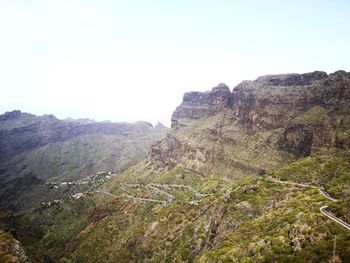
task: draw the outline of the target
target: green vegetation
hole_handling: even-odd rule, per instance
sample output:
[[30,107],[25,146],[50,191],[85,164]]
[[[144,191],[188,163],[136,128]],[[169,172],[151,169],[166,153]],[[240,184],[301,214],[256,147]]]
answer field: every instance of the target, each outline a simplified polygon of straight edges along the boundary
[[37,116],[16,111],[1,116],[0,127],[3,135],[0,139],[1,148],[0,155],[0,171],[2,187],[0,189],[0,206],[4,206],[19,210],[30,210],[42,202],[46,202],[66,197],[82,189],[78,187],[71,189],[50,189],[44,184],[50,181],[60,182],[81,180],[100,171],[108,171],[119,173],[140,161],[145,157],[151,144],[165,135],[167,128],[155,127],[145,122],[139,122],[131,124],[123,123],[99,123],[83,124],[66,122],[49,115]]
[[62,180],[74,180],[88,176],[97,171],[105,170],[118,172],[123,170],[145,157],[153,138],[148,139],[143,137],[139,138],[134,141],[127,141],[119,135],[114,135],[94,134],[92,135],[83,135],[69,139],[63,142],[52,143],[28,153],[26,157],[20,156],[19,162],[16,166],[19,171],[19,175],[24,175],[33,170],[40,178],[49,179],[58,177]]
[[30,217],[26,216],[21,217],[19,222],[21,227],[19,230],[21,241],[33,258],[45,258],[57,261],[61,254],[66,248],[68,244],[74,243],[75,237],[85,229],[90,224],[95,220],[94,215],[98,206],[102,206],[110,201],[112,199],[107,196],[100,196],[96,193],[85,198],[77,200],[70,199],[68,198],[56,205],[49,207],[39,207],[32,212]]
[[305,112],[294,119],[292,121],[293,124],[302,124],[311,125],[320,123],[323,120],[328,116],[327,111],[322,107],[318,105],[311,108]]
[[[337,235],[337,257],[345,262],[350,256],[350,233],[337,224],[320,214],[319,208],[327,203],[335,215],[347,220],[349,216],[349,198],[341,194],[342,201],[338,203],[330,203],[315,189],[280,184],[271,181],[270,176],[283,180],[306,183],[316,185],[322,182],[333,196],[340,192],[334,191],[340,186],[338,181],[348,177],[349,162],[345,156],[329,156],[319,153],[296,161],[265,176],[259,177],[253,176],[231,183],[226,183],[219,177],[204,178],[179,166],[167,171],[156,166],[142,164],[131,168],[122,175],[107,183],[104,187],[118,195],[125,193],[136,196],[166,200],[162,194],[148,191],[147,184],[170,184],[189,185],[201,193],[211,193],[211,195],[198,198],[187,189],[162,189],[175,196],[175,200],[166,205],[114,197],[108,195],[98,194],[82,200],[65,202],[54,208],[36,210],[36,218],[56,218],[54,222],[44,222],[49,226],[40,244],[49,258],[60,258],[62,262],[250,262],[327,262],[332,256],[334,235]],[[341,192],[349,188],[350,182],[345,180],[341,187]],[[76,210],[83,211],[76,220]],[[195,199],[199,200],[196,205],[189,202]],[[59,248],[52,251],[52,247]]]
[[286,180],[301,183],[305,183],[317,186],[324,186],[331,195],[337,198],[350,198],[350,158],[347,156],[340,155],[336,153],[329,154],[323,153],[316,153],[308,157],[298,160],[275,172],[273,175],[282,180]]
[[[62,201],[49,207],[36,204],[19,219],[19,238],[34,261],[73,262],[200,262],[348,262],[350,258],[350,232],[320,213],[320,207],[327,205],[334,215],[350,223],[350,157],[348,140],[350,122],[343,107],[325,108],[316,105],[288,123],[297,127],[305,125],[312,141],[297,140],[303,129],[290,134],[289,140],[301,148],[310,146],[311,155],[299,159],[282,148],[288,127],[275,129],[262,128],[255,131],[246,132],[242,124],[229,112],[224,112],[212,117],[194,122],[182,129],[170,132],[167,139],[158,144],[153,155],[132,166],[118,155],[111,164],[102,157],[116,150],[115,143],[122,147],[123,156],[133,156],[137,159],[146,153],[141,151],[148,142],[138,140],[126,145],[124,140],[107,135],[99,137],[84,136],[58,144],[51,144],[34,153],[26,165],[45,173],[49,171],[65,178],[78,178],[85,173],[84,163],[95,163],[97,158],[112,170],[121,168],[121,173],[98,186],[86,188],[84,197],[77,199],[62,197]],[[339,202],[330,201],[318,191],[322,185],[332,197],[339,199]],[[337,236],[337,247],[333,258],[334,237]],[[64,163],[67,159],[71,161],[61,167],[54,167],[56,163]],[[284,87],[278,87],[281,96],[288,90]],[[326,127],[321,132],[315,129],[322,126]],[[67,189],[66,196],[72,194]]]
[[0,262],[4,263],[23,262],[28,259],[26,254],[24,250],[18,241],[14,239],[12,235],[6,232],[0,228]]
[[253,133],[246,133],[240,123],[233,123],[229,120],[234,117],[231,112],[227,111],[211,117],[193,122],[186,127],[179,131],[172,131],[170,135],[181,142],[181,149],[186,155],[176,156],[177,161],[185,167],[192,168],[202,174],[209,176],[225,178],[229,180],[236,179],[241,179],[248,175],[257,175],[270,172],[281,167],[287,163],[293,161],[295,157],[291,154],[280,149],[279,145],[279,141],[283,133],[284,129],[263,130]]

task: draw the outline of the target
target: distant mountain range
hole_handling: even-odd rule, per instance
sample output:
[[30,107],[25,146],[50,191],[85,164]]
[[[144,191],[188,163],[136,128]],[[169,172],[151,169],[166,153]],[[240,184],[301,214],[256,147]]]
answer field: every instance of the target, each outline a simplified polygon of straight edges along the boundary
[[21,196],[21,191],[28,192],[32,185],[37,185],[53,180],[60,181],[75,180],[84,178],[99,171],[108,171],[119,172],[136,163],[145,157],[151,143],[165,136],[167,128],[159,126],[154,127],[148,122],[125,123],[95,122],[88,119],[75,120],[71,119],[61,120],[52,115],[37,116],[17,110],[0,115],[0,181],[3,187],[0,191],[0,205],[13,205]]

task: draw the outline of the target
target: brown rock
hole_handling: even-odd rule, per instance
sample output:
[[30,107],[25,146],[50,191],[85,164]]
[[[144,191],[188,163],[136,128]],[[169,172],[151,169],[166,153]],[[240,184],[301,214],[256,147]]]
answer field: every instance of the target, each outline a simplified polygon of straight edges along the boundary
[[244,81],[235,87],[232,94],[232,109],[243,124],[246,131],[249,132],[264,129],[271,129],[286,126],[290,120],[310,108],[316,105],[321,105],[327,107],[349,102],[350,96],[350,74],[343,71],[338,71],[329,75],[323,72],[315,71],[317,72],[302,74],[271,75],[260,77],[254,81]]
[[[350,145],[350,138],[336,132],[343,123],[347,123],[347,118],[342,111],[337,115],[328,116],[329,109],[346,108],[350,101],[350,73],[339,71],[328,75],[324,72],[316,71],[311,73],[299,74],[269,75],[260,77],[253,81],[244,81],[235,87],[231,94],[226,84],[221,84],[207,92],[193,92],[185,93],[182,104],[172,114],[172,128],[177,131],[181,134],[181,128],[196,120],[203,119],[220,114],[214,127],[210,127],[200,131],[193,132],[184,139],[183,135],[177,136],[177,132],[174,133],[151,147],[148,157],[161,162],[172,167],[177,164],[200,171],[207,162],[212,162],[209,169],[215,166],[215,158],[219,159],[225,146],[239,144],[239,134],[245,133],[252,134],[259,131],[281,129],[285,129],[278,143],[281,149],[292,153],[297,156],[308,156],[312,150],[322,147],[336,147],[348,149]],[[266,173],[264,167],[253,167],[240,162],[230,161],[233,169],[238,169],[245,173],[262,174]],[[316,105],[321,112],[316,111],[316,120],[313,119],[313,112],[302,122],[293,122],[296,118],[315,107]],[[210,145],[220,146],[215,148]]]
[[174,112],[171,119],[171,127],[177,129],[181,127],[186,126],[190,121],[206,118],[214,115],[230,107],[231,94],[230,90],[224,83],[220,83],[217,87],[214,87],[211,91],[205,92],[189,92],[184,94],[183,101],[177,108]]

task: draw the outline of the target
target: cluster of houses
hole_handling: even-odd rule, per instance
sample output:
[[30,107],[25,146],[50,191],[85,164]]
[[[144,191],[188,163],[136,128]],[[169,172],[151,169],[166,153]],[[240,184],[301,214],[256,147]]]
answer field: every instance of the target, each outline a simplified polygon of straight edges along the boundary
[[93,185],[100,182],[104,182],[112,178],[112,177],[117,175],[118,174],[114,172],[100,171],[93,175],[92,175],[88,177],[85,179],[74,182],[75,181],[65,181],[61,182],[53,181],[47,183],[50,189],[57,189],[61,187],[68,187],[76,185]]
[[[41,203],[42,207],[51,207],[51,206],[60,204],[63,200],[61,199],[55,199],[55,200],[47,202],[43,202]],[[89,194],[86,192],[79,192],[74,194],[69,197],[70,198],[74,200],[78,200],[82,198],[84,198]]]
[[94,175],[92,175],[83,180],[79,181],[79,184],[86,185],[90,184],[95,185],[93,184],[104,182],[112,178],[112,177],[117,175],[117,173],[113,172],[99,171],[101,172],[98,172]]
[[52,181],[46,184],[50,187],[48,188],[54,189],[58,189],[59,187],[63,187],[72,186],[78,184],[77,182],[68,181],[60,182]]
[[49,207],[53,205],[57,205],[63,201],[60,199],[55,199],[55,200],[48,202],[43,202],[40,204],[44,207]]
[[87,196],[87,194],[85,193],[79,192],[81,193],[76,193],[71,196],[72,199],[77,200],[78,200]]
[[[77,185],[94,185],[97,183],[101,183],[106,181],[117,175],[118,174],[114,172],[100,171],[95,174],[90,176],[85,179],[77,181],[65,181],[61,182],[53,181],[47,183],[48,187],[51,189],[56,189],[66,187],[71,187]],[[44,207],[49,207],[53,205],[57,205],[64,200],[60,199],[57,199],[49,202],[43,202],[40,204]],[[79,192],[70,196],[70,198],[74,200],[78,200],[87,196],[87,193]]]

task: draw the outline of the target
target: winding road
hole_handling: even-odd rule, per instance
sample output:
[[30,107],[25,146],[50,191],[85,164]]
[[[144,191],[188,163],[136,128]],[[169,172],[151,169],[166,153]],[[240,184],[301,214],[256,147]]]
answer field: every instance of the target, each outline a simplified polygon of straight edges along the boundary
[[271,179],[270,181],[276,183],[284,184],[293,185],[306,188],[312,188],[317,189],[318,187],[306,184],[291,182],[287,181],[283,181]]
[[[192,186],[172,184],[163,184],[150,183],[146,187],[158,192],[168,197],[168,201],[158,200],[149,198],[145,198],[137,197],[127,194],[123,193],[122,195],[118,196],[106,191],[101,190],[97,192],[116,197],[125,197],[131,199],[147,202],[152,202],[161,203],[165,205],[173,200],[175,196],[164,191],[158,188],[184,188],[189,190],[193,192],[196,197],[204,197],[209,195],[207,194],[202,194],[195,190]],[[319,192],[327,199],[333,202],[337,202],[339,200],[331,196],[323,187],[318,188],[318,187],[306,184],[270,179],[271,182],[287,185],[292,185],[307,188],[319,189]],[[333,221],[341,225],[348,230],[350,230],[350,224],[346,223],[342,219],[338,218],[331,213],[328,206],[323,206],[319,209],[321,213]],[[235,190],[230,189],[230,191],[237,191],[240,187],[239,185]],[[129,186],[135,187],[139,186],[138,184],[131,185]]]
[[193,192],[194,193],[196,197],[206,197],[211,195],[209,194],[203,194],[197,191],[191,186],[186,185],[172,184],[162,184],[150,183],[149,186],[151,186],[159,188],[183,188]]
[[335,202],[339,200],[338,199],[331,197],[328,192],[327,193],[323,187],[322,186],[319,190],[322,195],[328,199]]
[[[150,198],[145,198],[137,197],[124,193],[120,195],[115,195],[105,190],[100,190],[96,192],[108,195],[118,198],[119,198],[123,197],[128,199],[132,199],[145,202],[151,202],[160,203],[164,205],[168,205],[167,204],[172,202],[175,198],[175,196],[165,191],[160,189],[160,188],[167,189],[186,189],[193,192],[195,196],[195,197],[200,198],[210,196],[210,194],[203,194],[194,189],[193,187],[188,185],[168,184],[163,184],[151,183],[145,186],[140,184],[119,184],[123,187],[125,186],[134,188],[141,187],[145,187],[151,190],[163,195],[167,197],[167,201],[163,200],[159,200]],[[192,204],[196,204],[201,200],[193,200],[188,203]]]
[[[329,207],[327,206],[323,206],[320,208],[320,212],[324,215],[328,217],[328,218],[341,225],[347,229],[350,230],[350,224],[347,223],[339,218],[335,217],[329,210]],[[323,186],[319,190],[322,195],[326,198],[331,201],[336,202],[338,201],[338,199],[331,197],[328,192],[327,193]]]
[[175,200],[175,196],[164,191],[154,186],[150,185],[146,185],[146,187],[151,189],[168,197],[169,202],[171,202],[174,198]]
[[320,212],[324,215],[328,217],[330,219],[346,228],[346,229],[350,230],[350,224],[347,223],[340,219],[336,217],[329,211],[329,207],[328,206],[324,206],[320,208]]
[[130,195],[124,193],[118,196],[106,191],[102,190],[101,191],[97,191],[97,193],[100,193],[112,196],[117,198],[124,197],[131,199],[147,202],[151,202],[162,203],[164,205],[168,204],[167,203],[167,201],[159,200],[148,198],[143,198],[137,197]]
[[[328,217],[328,218],[341,225],[347,229],[350,230],[350,224],[349,224],[342,220],[336,217],[329,211],[329,207],[327,206],[323,206],[320,208],[320,212],[324,215]],[[322,186],[319,190],[322,195],[326,198],[331,201],[336,202],[338,201],[338,199],[331,197],[328,192],[327,193],[323,187]]]
[[[335,198],[330,196],[330,194],[322,187],[319,188],[315,186],[313,186],[306,184],[297,183],[285,181],[276,180],[274,179],[270,179],[270,181],[276,183],[293,185],[302,187],[307,188],[318,188],[320,193],[326,198],[331,201],[336,202],[339,200]],[[350,230],[350,225],[339,218],[335,217],[329,210],[329,207],[327,206],[323,206],[320,208],[320,212],[324,215],[326,216],[333,221],[341,225],[348,230]]]

